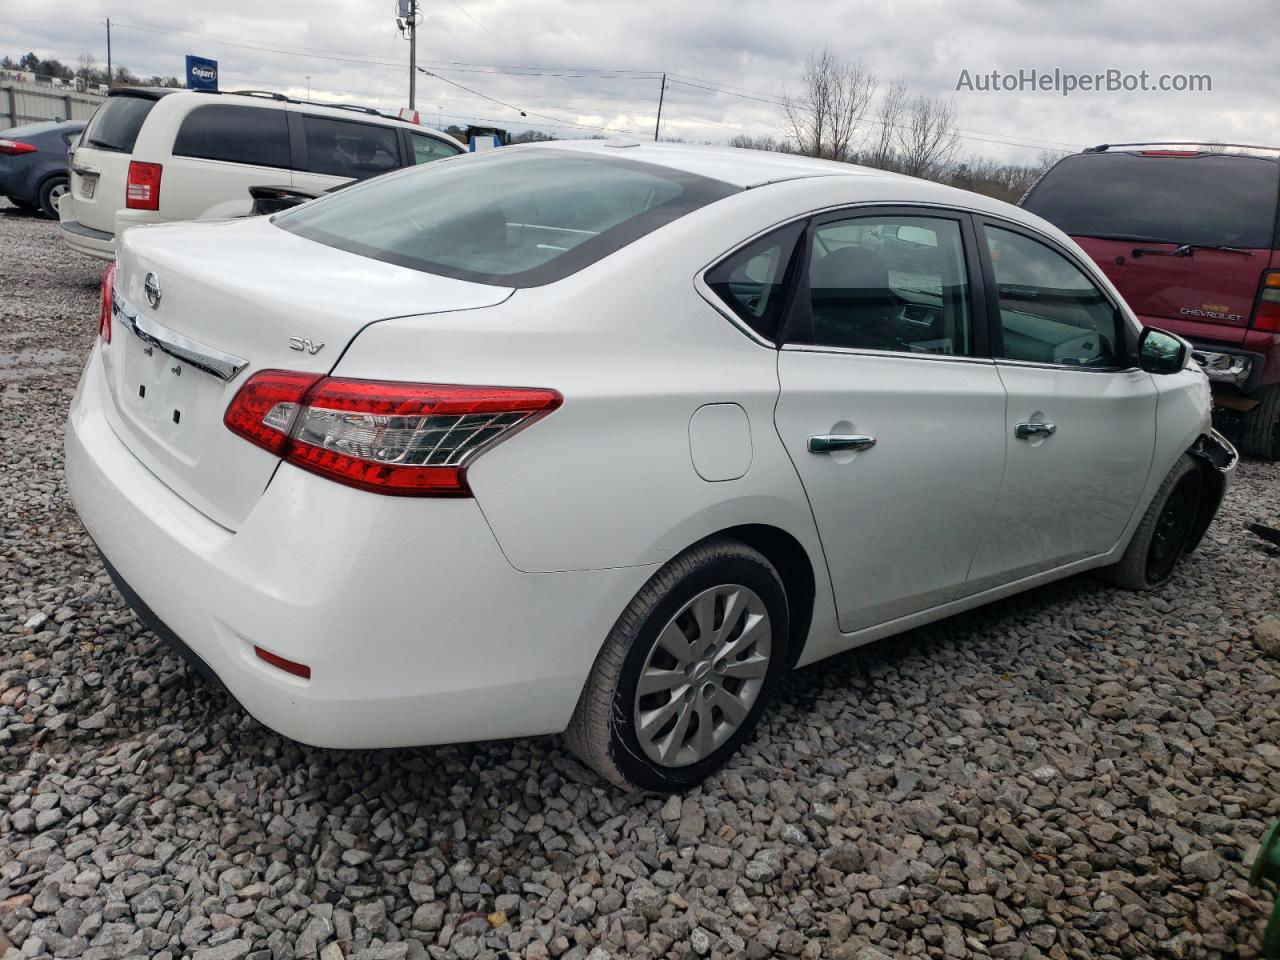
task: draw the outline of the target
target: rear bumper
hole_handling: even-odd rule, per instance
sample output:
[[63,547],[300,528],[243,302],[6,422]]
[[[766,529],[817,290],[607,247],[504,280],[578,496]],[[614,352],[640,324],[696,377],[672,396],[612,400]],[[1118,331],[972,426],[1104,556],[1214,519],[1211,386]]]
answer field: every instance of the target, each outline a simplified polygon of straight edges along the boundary
[[1280,382],[1280,334],[1245,327],[1140,315],[1139,320],[1146,325],[1168,330],[1183,337],[1193,344],[1196,353],[1209,355],[1210,363],[1204,364],[1206,374],[1215,388],[1250,394],[1265,386]]
[[[474,500],[385,498],[349,488],[283,464],[240,530],[228,531],[198,512],[157,479],[118,439],[103,414],[108,395],[96,347],[75,396],[66,430],[66,473],[72,501],[123,593],[143,620],[198,667],[204,665],[257,720],[292,739],[324,747],[391,747],[553,733],[565,728],[600,645],[621,611],[653,571],[646,567],[527,575],[508,564]],[[308,681],[289,674],[256,657],[255,646],[312,668]]]
[[59,207],[60,218],[59,228],[63,241],[71,248],[80,253],[103,260],[114,260],[116,256],[114,234],[88,227],[74,220],[65,219],[68,199],[65,195]]
[[1237,388],[1245,393],[1252,393],[1261,385],[1266,367],[1267,357],[1263,354],[1248,350],[1204,342],[1193,342],[1193,355],[1201,365],[1212,384]]

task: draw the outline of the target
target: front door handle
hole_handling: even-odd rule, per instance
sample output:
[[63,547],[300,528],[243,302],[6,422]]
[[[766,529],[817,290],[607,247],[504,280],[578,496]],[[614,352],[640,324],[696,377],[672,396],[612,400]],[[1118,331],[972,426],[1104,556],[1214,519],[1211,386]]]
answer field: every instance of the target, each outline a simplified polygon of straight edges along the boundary
[[1056,425],[1052,423],[1018,423],[1015,428],[1015,436],[1019,439],[1030,439],[1051,437],[1056,431]]
[[822,454],[843,451],[858,451],[868,449],[876,445],[876,437],[864,435],[818,435],[809,437],[807,446],[809,453]]

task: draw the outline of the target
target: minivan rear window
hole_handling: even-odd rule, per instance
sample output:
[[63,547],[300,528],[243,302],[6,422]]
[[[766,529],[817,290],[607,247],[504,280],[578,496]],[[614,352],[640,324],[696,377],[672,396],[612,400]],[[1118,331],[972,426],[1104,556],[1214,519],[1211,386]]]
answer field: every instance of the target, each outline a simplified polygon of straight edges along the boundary
[[1276,237],[1277,202],[1280,197],[1280,163],[1266,158],[1224,154],[1203,154],[1190,157],[1148,156],[1127,152],[1072,155],[1052,167],[1021,204],[1072,236],[1121,238],[1258,249],[1272,247]]
[[146,97],[123,95],[116,95],[109,98],[94,114],[84,135],[84,144],[98,149],[128,153],[132,153],[141,126],[157,101]]
[[276,226],[304,237],[368,257],[450,277],[517,287],[537,286],[563,278],[692,211],[739,190],[733,185],[681,171],[620,158],[584,154],[569,150],[505,148],[480,157],[465,156],[414,167],[355,186],[272,218]]

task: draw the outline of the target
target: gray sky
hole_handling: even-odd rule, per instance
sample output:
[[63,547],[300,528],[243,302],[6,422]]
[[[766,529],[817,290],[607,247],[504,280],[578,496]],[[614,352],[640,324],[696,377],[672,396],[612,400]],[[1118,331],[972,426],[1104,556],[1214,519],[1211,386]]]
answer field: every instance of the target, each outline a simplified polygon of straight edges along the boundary
[[[842,57],[861,60],[881,78],[904,77],[914,93],[955,97],[963,133],[961,153],[1032,162],[1044,147],[1063,149],[1108,141],[1185,138],[1280,144],[1280,31],[1274,30],[1275,0],[1165,0],[1161,2],[999,0],[980,5],[949,0],[787,0],[647,0],[642,4],[575,0],[424,0],[419,40],[419,63],[454,82],[527,110],[528,118],[434,77],[419,76],[418,104],[426,122],[490,119],[513,130],[535,127],[563,136],[588,135],[600,127],[652,137],[661,71],[672,73],[663,116],[663,135],[722,142],[737,133],[782,134],[781,110],[770,101],[796,88],[806,53],[827,43]],[[141,74],[181,75],[186,52],[219,60],[222,89],[253,87],[305,95],[309,76],[313,97],[368,103],[391,110],[407,105],[408,46],[394,27],[394,0],[222,0],[201,4],[154,0],[83,0],[57,5],[48,0],[0,0],[0,52],[16,57],[30,50],[72,63],[84,51],[106,61],[104,17],[112,16],[113,61]],[[1015,72],[1034,69],[1092,74],[1114,69],[1137,74],[1208,73],[1211,92],[986,92],[955,90],[961,73]],[[493,66],[535,68],[544,76],[493,72]]]

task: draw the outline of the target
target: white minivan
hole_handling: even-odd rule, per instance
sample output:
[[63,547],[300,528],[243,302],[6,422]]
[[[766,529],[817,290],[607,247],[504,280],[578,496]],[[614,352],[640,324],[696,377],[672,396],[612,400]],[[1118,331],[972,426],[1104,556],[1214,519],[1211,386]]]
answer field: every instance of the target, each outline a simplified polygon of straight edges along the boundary
[[320,191],[385,172],[459,154],[464,148],[451,136],[362,107],[321,104],[263,92],[224,93],[163,88],[124,88],[113,90],[69,153],[70,189],[59,204],[60,232],[70,248],[108,261],[116,258],[116,236],[136,224],[244,216],[252,209],[249,187],[271,185]]

